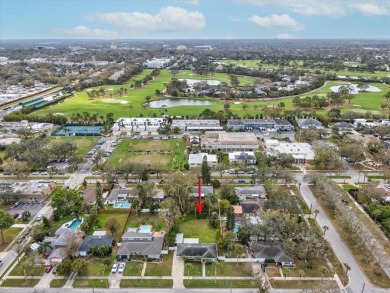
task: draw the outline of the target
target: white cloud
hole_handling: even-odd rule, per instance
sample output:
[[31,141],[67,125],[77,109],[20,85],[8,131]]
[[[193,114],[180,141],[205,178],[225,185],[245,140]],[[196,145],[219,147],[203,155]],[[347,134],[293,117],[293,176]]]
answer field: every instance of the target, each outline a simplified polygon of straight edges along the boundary
[[259,26],[266,29],[281,29],[291,31],[300,31],[304,30],[304,26],[293,19],[288,15],[286,14],[281,15],[277,15],[273,14],[273,15],[262,17],[255,15],[248,19],[250,22],[254,23]]
[[248,3],[264,7],[279,8],[291,11],[297,14],[313,16],[318,15],[332,17],[341,17],[351,13],[358,13],[366,16],[375,15],[383,15],[390,14],[390,0],[314,0],[232,0],[236,2]]
[[355,11],[364,15],[369,16],[385,15],[389,14],[389,9],[388,9],[385,7],[381,7],[377,5],[369,3],[364,3],[366,4],[361,3],[363,4],[352,4],[350,5],[351,9]]
[[116,32],[101,29],[95,28],[97,29],[92,29],[85,26],[76,26],[76,27],[65,29],[55,29],[54,32],[61,35],[74,38],[80,38],[101,39],[111,39],[118,38],[119,34]]
[[191,31],[200,30],[206,27],[206,20],[202,13],[196,11],[190,12],[183,8],[170,6],[161,8],[157,15],[153,15],[141,12],[121,12],[101,13],[97,13],[87,16],[86,20],[101,22],[115,26],[128,33],[136,34],[140,35],[147,32],[168,32]]
[[296,37],[292,35],[288,34],[280,34],[273,37],[276,39],[296,39]]

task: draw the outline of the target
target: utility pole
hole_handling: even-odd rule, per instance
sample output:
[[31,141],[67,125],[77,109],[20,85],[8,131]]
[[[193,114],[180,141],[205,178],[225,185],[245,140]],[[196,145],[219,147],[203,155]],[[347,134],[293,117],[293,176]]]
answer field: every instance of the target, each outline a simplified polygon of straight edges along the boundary
[[364,292],[365,287],[365,283],[363,283],[362,289],[362,293]]

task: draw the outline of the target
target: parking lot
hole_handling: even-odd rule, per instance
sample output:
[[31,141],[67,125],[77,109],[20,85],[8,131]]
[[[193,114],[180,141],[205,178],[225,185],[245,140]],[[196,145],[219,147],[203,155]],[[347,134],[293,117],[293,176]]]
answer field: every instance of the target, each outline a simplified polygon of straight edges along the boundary
[[21,214],[25,211],[28,210],[31,214],[30,220],[31,219],[44,207],[46,203],[42,202],[43,203],[35,203],[28,202],[30,203],[22,203],[17,207],[12,207],[7,210],[7,212],[13,216],[16,213],[20,215]]

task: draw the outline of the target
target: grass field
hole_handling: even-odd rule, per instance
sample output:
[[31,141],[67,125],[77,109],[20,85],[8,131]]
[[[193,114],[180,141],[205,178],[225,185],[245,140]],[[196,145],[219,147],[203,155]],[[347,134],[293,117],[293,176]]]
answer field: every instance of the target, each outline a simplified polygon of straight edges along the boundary
[[199,242],[202,243],[215,243],[216,239],[216,231],[210,227],[209,223],[207,219],[193,219],[195,220],[184,221],[186,222],[180,224],[179,227],[179,231],[180,233],[184,233],[184,237],[187,238],[199,238]]
[[[97,112],[101,115],[105,115],[109,113],[114,113],[114,118],[125,117],[135,117],[142,114],[144,117],[156,115],[160,116],[161,109],[145,108],[142,106],[146,102],[145,97],[150,96],[152,97],[151,101],[164,98],[155,96],[155,90],[164,90],[164,84],[170,81],[173,76],[166,70],[161,70],[160,75],[141,88],[135,89],[129,89],[130,82],[124,85],[112,86],[102,86],[107,89],[124,87],[128,89],[128,93],[124,96],[118,98],[108,99],[105,97],[101,99],[89,100],[86,91],[77,92],[75,96],[66,100],[62,103],[40,110],[37,114],[60,113],[68,117],[75,113],[87,111],[93,113]],[[363,111],[381,111],[380,105],[385,102],[384,94],[388,91],[387,87],[380,83],[371,83],[383,91],[379,93],[372,93],[366,92],[356,95],[350,104],[343,105],[343,112],[350,110]],[[230,103],[230,110],[234,113],[242,116],[247,113],[252,115],[260,113],[256,110],[252,107],[258,104],[260,109],[270,105],[276,105],[282,101],[286,104],[285,109],[293,109],[292,101],[292,97],[278,98],[279,99],[249,101],[245,102],[250,107],[244,111],[241,104]],[[202,111],[207,108],[214,111],[223,111],[225,102],[221,100],[215,99],[215,104],[207,106],[180,106],[167,109],[166,114],[179,116],[188,115],[192,118],[197,118]],[[190,71],[183,70],[175,78],[210,79],[216,79],[222,82],[229,82],[229,74],[217,73],[211,76],[196,76]],[[329,88],[334,85],[345,84],[347,82],[331,81],[325,87],[307,95],[325,95],[330,91]],[[249,77],[239,76],[240,85],[253,84],[253,78]],[[338,75],[359,75],[358,72],[337,72]],[[362,73],[362,75],[367,77],[389,73],[380,72],[376,74]],[[147,71],[144,71],[140,77],[145,75]],[[124,101],[128,104],[119,104]],[[259,59],[252,62],[258,63]],[[326,112],[324,110],[317,112]]]
[[117,147],[106,163],[106,166],[114,166],[117,168],[128,165],[128,164],[141,165],[153,170],[162,170],[171,168],[178,169],[183,169],[186,162],[185,155],[185,147],[182,140],[140,140],[124,139]]
[[109,288],[108,280],[100,279],[76,279],[73,283],[73,287],[76,288]]
[[145,280],[137,279],[122,279],[120,283],[120,288],[172,288],[173,284],[173,280],[161,279],[143,279]]
[[171,276],[172,270],[173,254],[172,250],[168,255],[164,255],[163,257],[163,261],[160,263],[147,263],[146,271],[145,272],[145,276]]
[[142,264],[143,266],[143,262],[139,261],[129,261],[127,262],[126,263],[125,269],[123,275],[124,276],[141,276],[140,267]]
[[[95,277],[102,276],[109,276],[110,274],[111,269],[113,262],[114,264],[115,256],[111,256],[106,258],[96,258],[87,261],[88,266],[87,273],[88,274],[78,274],[81,276],[91,276]],[[110,259],[110,264],[106,267],[108,268],[104,268],[104,265],[103,260],[105,259]]]
[[[231,263],[221,262],[219,267],[217,267],[216,271],[216,275],[219,276],[234,276],[245,277],[249,277],[253,276],[252,265],[251,263]],[[207,264],[206,267],[206,276],[215,276],[215,269],[211,264]]]
[[[29,276],[41,276],[44,274],[45,266],[43,265],[39,265],[35,266],[28,266],[24,269],[26,269],[26,275]],[[21,259],[21,260],[10,273],[9,275],[12,276],[24,276],[24,270],[23,265],[26,259],[26,257],[25,257]]]
[[[93,234],[94,229],[95,230],[105,230],[104,226],[108,218],[113,217],[118,221],[121,227],[119,230],[122,231],[125,227],[128,216],[128,212],[105,212],[103,211],[98,213],[97,220],[94,226],[89,229],[88,234]],[[110,234],[109,230],[107,232]]]
[[285,280],[275,280],[271,279],[270,281],[272,288],[279,289],[310,289],[316,289],[323,288],[332,289],[330,288],[336,289],[338,288],[337,283],[334,281],[311,281],[313,280],[307,281]]
[[257,286],[255,281],[253,280],[212,280],[206,279],[208,280],[184,280],[184,286],[187,288],[256,288]]
[[60,288],[64,286],[67,281],[67,279],[53,279],[50,284],[50,288]]
[[153,227],[153,231],[162,231],[160,230],[168,231],[168,228],[167,223],[164,216],[157,214],[138,214],[132,213],[129,217],[127,224],[127,227],[138,227],[141,225],[152,225]]
[[51,136],[50,139],[53,142],[65,141],[69,141],[76,144],[77,145],[77,149],[75,154],[80,156],[85,157],[88,152],[96,145],[99,139],[99,137],[77,137],[73,136],[69,137],[55,136]]
[[[10,227],[12,228],[5,229],[3,233],[5,243],[4,244],[0,244],[0,252],[4,250],[17,236],[23,229],[21,228],[16,228]],[[0,240],[1,242],[1,237]]]
[[3,283],[0,285],[3,287],[33,287],[41,280],[37,279],[5,279]]
[[[189,276],[202,276],[202,266],[199,262],[187,262],[185,265],[184,276],[188,277]],[[187,265],[189,263],[191,264],[191,266]]]

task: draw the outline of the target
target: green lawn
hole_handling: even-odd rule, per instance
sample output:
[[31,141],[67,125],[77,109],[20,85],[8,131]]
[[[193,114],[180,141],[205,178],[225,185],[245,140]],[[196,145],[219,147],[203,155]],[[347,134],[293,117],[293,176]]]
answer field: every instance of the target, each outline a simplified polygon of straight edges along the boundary
[[126,276],[141,276],[140,267],[143,263],[142,262],[134,261],[127,261],[126,264],[125,269],[123,275]]
[[118,146],[105,164],[107,166],[114,166],[118,168],[128,165],[130,163],[136,165],[142,165],[149,168],[149,169],[162,170],[170,168],[183,169],[186,162],[185,153],[185,147],[182,140],[138,140],[124,139]]
[[53,231],[53,233],[62,225],[65,223],[66,223],[72,220],[73,218],[70,216],[65,216],[58,221],[54,221],[52,222],[52,226],[51,231]]
[[332,176],[327,176],[327,178],[334,179],[350,179],[351,177],[352,176],[340,175],[330,175]]
[[72,136],[68,137],[58,136],[51,136],[50,138],[51,142],[57,142],[66,140],[76,144],[77,145],[77,149],[75,154],[80,156],[85,157],[88,152],[95,146],[96,146],[98,141],[100,137],[88,137]]
[[184,280],[184,286],[187,288],[256,288],[257,286],[255,281],[253,280]]
[[[43,265],[39,265],[35,266],[28,266],[25,268],[27,277],[28,276],[41,276],[44,274],[45,266]],[[26,259],[26,257],[23,257],[21,260],[10,273],[9,275],[12,276],[25,276],[23,265]]]
[[17,236],[23,229],[21,228],[15,228],[11,227],[9,228],[4,230],[3,234],[5,243],[1,244],[0,245],[0,252],[4,250]]
[[76,279],[73,283],[73,287],[76,288],[109,288],[109,284],[108,280],[100,279]]
[[91,259],[93,260],[88,260],[88,267],[87,274],[83,275],[84,274],[78,274],[81,276],[109,276],[111,271],[111,268],[114,262],[115,258],[115,256],[110,256],[110,257],[105,258],[110,260],[110,264],[105,269],[104,266],[103,259],[97,258]]
[[137,279],[133,280],[127,279],[122,279],[120,283],[120,287],[123,288],[172,288],[173,284],[173,280],[159,279],[143,279],[145,280]]
[[38,279],[24,279],[20,278],[22,279],[5,279],[5,281],[0,285],[3,287],[33,287],[36,285],[37,285],[40,280]]
[[302,288],[307,289],[317,289],[322,288],[331,289],[329,288],[337,289],[338,287],[336,282],[334,281],[315,281],[309,280],[311,281],[281,280],[275,280],[271,279],[270,281],[272,288],[279,289],[298,289]]
[[145,275],[146,276],[171,276],[172,268],[173,254],[172,250],[168,255],[164,255],[163,257],[163,261],[160,263],[148,263],[146,268]]
[[[96,230],[106,230],[104,227],[106,222],[108,218],[112,217],[116,218],[119,223],[121,226],[120,232],[126,226],[126,222],[128,217],[128,213],[127,212],[121,213],[123,212],[107,212],[101,211],[103,212],[99,212],[97,219],[94,226],[89,228],[88,234],[92,234]],[[109,230],[107,232],[110,234]]]
[[207,219],[193,219],[195,220],[184,221],[186,222],[180,224],[179,227],[179,231],[180,233],[184,233],[184,237],[187,238],[199,238],[199,242],[202,243],[215,243],[216,239],[216,233],[215,229],[211,228]]
[[[185,265],[184,276],[202,276],[202,266],[199,262],[187,262]],[[192,266],[186,265],[190,263],[191,265]]]
[[[249,263],[232,263],[220,262],[219,265],[216,270],[217,276],[236,276],[249,277],[253,276],[252,267],[253,266]],[[206,276],[215,276],[215,268],[210,264],[206,264]]]
[[68,279],[53,279],[50,284],[50,288],[60,288],[64,286],[67,280]]
[[138,227],[141,225],[152,225],[153,227],[153,231],[168,231],[168,227],[164,217],[158,214],[139,214],[131,213],[129,217],[127,224],[127,227]]

